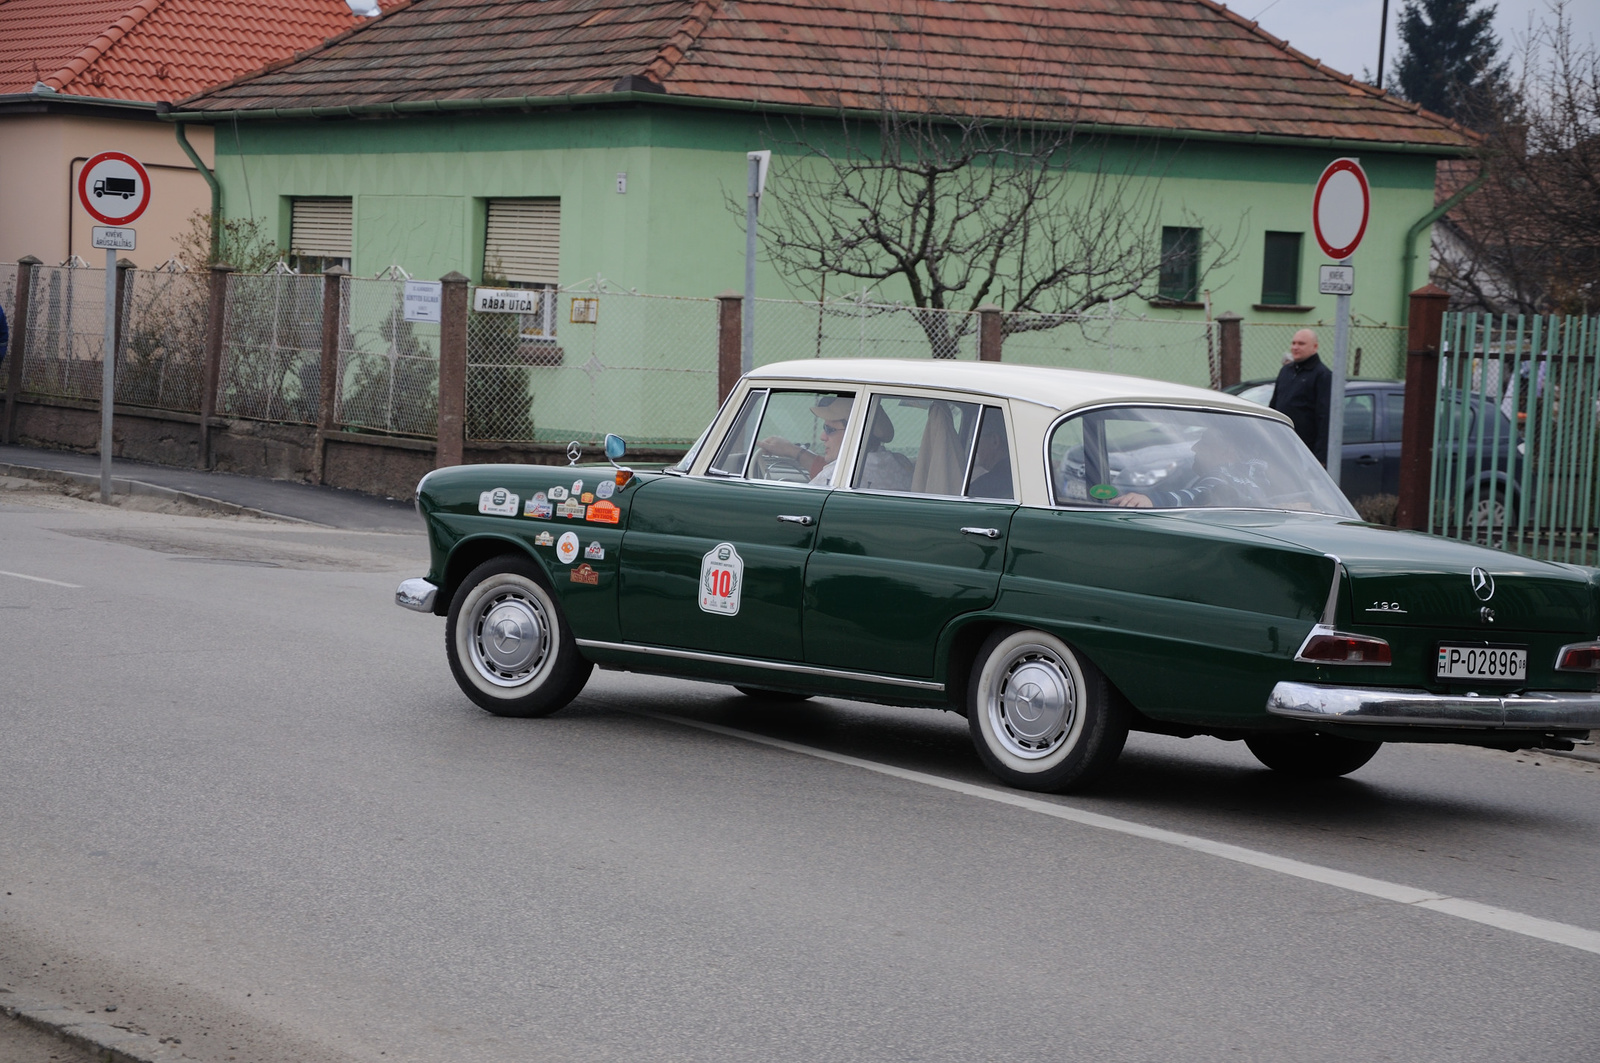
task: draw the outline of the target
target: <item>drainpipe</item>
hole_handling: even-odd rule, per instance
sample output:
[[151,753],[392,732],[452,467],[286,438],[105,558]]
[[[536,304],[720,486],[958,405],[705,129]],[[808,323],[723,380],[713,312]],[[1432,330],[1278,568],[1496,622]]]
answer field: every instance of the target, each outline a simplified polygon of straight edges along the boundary
[[1430,228],[1433,223],[1482,186],[1488,176],[1486,164],[1474,179],[1449,198],[1418,220],[1407,233],[1403,247],[1401,285],[1402,291],[1400,326],[1408,325],[1409,317],[1412,273],[1417,256],[1417,242],[1422,233]]
[[210,259],[213,263],[219,260],[220,229],[221,219],[221,191],[220,186],[212,171],[206,167],[186,137],[186,125],[182,121],[175,123],[176,138],[182,149],[208,184],[211,194],[210,227]]

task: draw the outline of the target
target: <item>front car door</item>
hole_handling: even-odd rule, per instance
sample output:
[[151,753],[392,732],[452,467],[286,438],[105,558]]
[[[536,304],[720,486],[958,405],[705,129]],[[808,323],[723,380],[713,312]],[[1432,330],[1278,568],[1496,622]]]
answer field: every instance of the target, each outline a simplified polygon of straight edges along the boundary
[[1014,446],[1003,403],[996,400],[899,391],[872,394],[858,433],[851,478],[826,499],[816,546],[806,571],[805,660],[812,665],[908,677],[931,677],[940,633],[956,616],[987,607],[996,599],[1011,518],[1017,507]]
[[834,470],[828,459],[837,455],[849,422],[852,392],[763,388],[750,391],[720,439],[707,440],[710,459],[698,473],[666,476],[642,486],[633,502],[621,554],[620,627],[626,642],[709,652],[722,655],[797,662],[803,659],[801,620],[804,573]]

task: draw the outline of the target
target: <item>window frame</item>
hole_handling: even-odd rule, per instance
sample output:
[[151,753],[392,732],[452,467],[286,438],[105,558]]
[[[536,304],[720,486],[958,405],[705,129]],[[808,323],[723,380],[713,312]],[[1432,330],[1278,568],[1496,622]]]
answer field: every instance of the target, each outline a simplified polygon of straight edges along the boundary
[[[960,494],[934,494],[926,492],[898,491],[852,486],[864,452],[855,445],[865,430],[866,416],[853,417],[846,444],[850,449],[850,472],[845,482],[834,485],[834,489],[858,494],[900,498],[920,498],[1006,505],[1020,503],[1020,466],[1018,461],[1017,439],[1009,401],[1002,397],[915,387],[896,387],[891,384],[862,387],[858,393],[866,396],[868,409],[881,398],[912,398],[971,403],[978,407],[978,422],[967,450]],[[1012,470],[1012,499],[973,498],[964,493],[969,490],[978,437],[981,430],[984,411],[989,408],[999,409],[1006,428],[1008,454]],[[845,454],[841,449],[841,466]]]
[[[1266,230],[1263,239],[1263,267],[1260,306],[1299,306],[1301,278],[1304,250],[1304,233],[1285,230]],[[1294,237],[1293,262],[1287,274],[1289,285],[1288,289],[1274,289],[1269,286],[1272,268],[1274,264],[1271,248],[1274,237]]]
[[[1162,226],[1161,238],[1160,265],[1157,277],[1157,295],[1160,300],[1175,303],[1192,303],[1198,301],[1200,277],[1200,260],[1203,249],[1203,234],[1201,228],[1192,226]],[[1180,234],[1172,241],[1174,245],[1184,241],[1192,241],[1192,248],[1184,249],[1181,257],[1185,265],[1184,281],[1185,285],[1181,292],[1168,286],[1168,264],[1179,249],[1175,246],[1169,248],[1169,234]]]

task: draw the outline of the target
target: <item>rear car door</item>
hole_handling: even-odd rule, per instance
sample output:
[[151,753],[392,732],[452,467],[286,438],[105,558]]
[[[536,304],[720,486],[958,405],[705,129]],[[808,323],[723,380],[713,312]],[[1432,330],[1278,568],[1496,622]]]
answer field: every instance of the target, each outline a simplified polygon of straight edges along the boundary
[[829,494],[806,575],[805,646],[807,664],[913,678],[933,676],[936,642],[948,623],[959,615],[988,607],[996,598],[1015,501],[1015,453],[1005,409],[993,400],[886,391],[871,396],[849,485]]
[[1371,390],[1347,390],[1343,403],[1344,435],[1340,485],[1345,495],[1352,500],[1380,494],[1382,489],[1382,445],[1378,438],[1376,396]]

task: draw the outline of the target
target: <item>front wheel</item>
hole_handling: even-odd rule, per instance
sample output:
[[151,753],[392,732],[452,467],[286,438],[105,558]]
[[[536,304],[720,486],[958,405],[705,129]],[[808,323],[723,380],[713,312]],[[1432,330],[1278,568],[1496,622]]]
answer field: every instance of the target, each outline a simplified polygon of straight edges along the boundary
[[1305,779],[1327,779],[1347,775],[1365,765],[1376,754],[1382,743],[1314,733],[1257,735],[1245,739],[1246,745],[1259,761],[1272,770]]
[[452,671],[462,691],[478,706],[495,715],[526,718],[549,715],[566,705],[582,690],[594,666],[579,653],[560,606],[546,587],[535,563],[523,557],[504,555],[482,563],[464,579],[452,599],[446,625],[447,654]]
[[1034,630],[996,632],[981,646],[969,686],[967,707],[970,733],[979,756],[990,771],[1009,786],[1041,792],[1060,792],[1087,785],[1108,770],[1119,757],[1128,734],[1128,712],[1101,671],[1054,636]]

